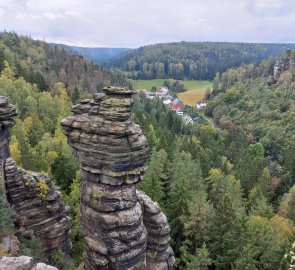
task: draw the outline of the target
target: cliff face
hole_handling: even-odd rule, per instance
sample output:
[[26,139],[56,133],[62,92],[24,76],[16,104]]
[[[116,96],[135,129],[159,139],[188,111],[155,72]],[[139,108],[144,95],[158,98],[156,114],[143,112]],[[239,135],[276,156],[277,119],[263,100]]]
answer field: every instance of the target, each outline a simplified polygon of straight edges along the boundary
[[288,70],[294,70],[295,68],[295,55],[294,51],[287,51],[282,55],[276,58],[274,68],[274,78],[279,78],[282,73]]
[[4,169],[5,162],[8,157],[10,156],[9,145],[10,137],[9,128],[13,126],[14,122],[13,117],[17,116],[16,115],[16,108],[12,105],[8,103],[8,98],[6,97],[0,96],[0,188],[4,190],[5,190]]
[[69,254],[71,247],[69,232],[71,225],[70,218],[67,216],[68,210],[60,198],[61,193],[52,183],[49,177],[35,172],[28,172],[22,169],[18,169],[13,159],[8,158],[5,163],[5,177],[7,200],[16,210],[18,218],[19,231],[21,231],[23,235],[29,237],[34,235],[41,240],[47,254],[50,255],[54,249],[60,248],[67,254]]
[[[69,143],[78,155],[80,160],[83,174],[81,205],[81,231],[86,241],[85,270],[104,269],[171,269],[174,260],[173,253],[169,245],[169,237],[164,239],[166,244],[153,246],[148,244],[149,232],[144,224],[144,217],[141,205],[138,200],[135,184],[143,180],[149,148],[147,141],[140,128],[129,120],[133,102],[131,89],[109,87],[104,89],[105,94],[96,94],[92,100],[84,100],[72,108],[74,115],[66,118],[61,122]],[[157,246],[161,246],[165,255],[156,257],[152,260],[147,260],[147,245],[152,250],[159,251]],[[158,220],[155,225],[160,232],[162,227],[167,230],[165,236],[169,233],[169,227],[166,219]],[[149,268],[149,261],[160,266],[157,268]],[[159,267],[164,263],[165,267]],[[163,238],[159,238],[156,242]]]
[[71,245],[69,234],[71,224],[70,219],[67,215],[68,210],[60,198],[60,191],[53,185],[48,177],[38,173],[32,172],[28,172],[22,169],[18,169],[14,161],[10,158],[9,147],[9,129],[14,123],[13,118],[16,114],[16,110],[14,106],[8,103],[8,99],[0,96],[0,183],[6,192],[7,202],[16,209],[18,229],[25,236],[29,237],[34,235],[42,241],[47,255],[50,255],[53,250],[57,248],[62,248],[67,255],[70,251]]
[[169,244],[170,240],[170,227],[167,220],[166,216],[161,212],[159,205],[151,200],[144,192],[137,190],[136,194],[139,202],[140,202],[143,213],[143,222],[147,230],[148,235],[147,240],[146,254],[147,270],[160,270],[173,269],[174,260],[173,251]]

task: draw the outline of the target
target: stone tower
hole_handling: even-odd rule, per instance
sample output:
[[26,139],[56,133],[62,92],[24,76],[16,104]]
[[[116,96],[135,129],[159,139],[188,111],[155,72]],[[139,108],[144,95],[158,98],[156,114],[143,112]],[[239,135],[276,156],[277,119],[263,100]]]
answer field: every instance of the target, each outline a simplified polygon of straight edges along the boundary
[[2,189],[5,193],[6,189],[4,175],[4,171],[5,161],[10,157],[9,144],[10,138],[10,134],[9,130],[14,124],[15,123],[13,118],[16,116],[16,109],[13,105],[9,104],[8,99],[7,97],[0,96],[0,189]]
[[[139,126],[130,121],[133,91],[125,88],[109,87],[103,89],[104,93],[95,95],[93,99],[84,100],[72,108],[73,115],[62,120],[61,124],[71,146],[79,157],[82,169],[81,220],[81,231],[86,241],[86,255],[84,263],[84,269],[90,270],[103,269],[116,270],[155,269],[162,270],[171,269],[174,261],[173,252],[169,244],[169,235],[170,229],[166,218],[155,203],[146,200],[147,195],[136,192],[135,184],[143,180],[149,150],[148,143]],[[145,220],[150,226],[144,225]],[[143,214],[143,209],[147,210]]]

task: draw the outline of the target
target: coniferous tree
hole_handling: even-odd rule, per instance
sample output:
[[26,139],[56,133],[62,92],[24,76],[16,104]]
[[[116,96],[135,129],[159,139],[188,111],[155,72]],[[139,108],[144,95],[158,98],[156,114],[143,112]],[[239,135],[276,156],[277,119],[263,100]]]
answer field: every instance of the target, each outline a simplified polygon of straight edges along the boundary
[[152,200],[157,202],[161,204],[163,199],[164,194],[163,191],[163,185],[166,177],[165,173],[165,169],[167,160],[167,153],[162,148],[159,152],[154,148],[152,152],[150,160],[147,171],[146,172],[144,181],[137,186],[143,191],[149,196],[150,196]]

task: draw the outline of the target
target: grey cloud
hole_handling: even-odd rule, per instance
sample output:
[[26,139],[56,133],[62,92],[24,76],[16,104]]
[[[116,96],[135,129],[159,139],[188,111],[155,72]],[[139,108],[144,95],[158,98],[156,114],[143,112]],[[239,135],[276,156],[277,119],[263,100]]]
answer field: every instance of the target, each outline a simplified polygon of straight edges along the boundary
[[51,42],[61,42],[69,44],[92,46],[116,46],[133,47],[160,42],[177,41],[237,41],[260,42],[294,42],[293,32],[295,5],[292,0],[221,0],[148,0],[110,0],[106,1],[98,0],[52,0],[48,1],[32,0],[0,0],[0,30],[13,30],[18,33],[30,35],[34,38],[44,39]]

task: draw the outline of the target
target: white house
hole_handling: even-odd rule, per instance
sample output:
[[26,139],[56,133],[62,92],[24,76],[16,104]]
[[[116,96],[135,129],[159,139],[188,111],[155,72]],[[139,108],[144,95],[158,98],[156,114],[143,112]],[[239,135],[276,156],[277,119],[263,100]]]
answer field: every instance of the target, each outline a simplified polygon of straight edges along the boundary
[[200,102],[196,104],[196,107],[198,110],[202,110],[206,108],[207,104],[202,102]]
[[161,87],[160,90],[159,89],[156,93],[156,96],[160,98],[164,98],[167,94],[168,96],[169,90],[167,87]]
[[193,123],[193,119],[190,117],[192,116],[186,115],[183,117],[184,122],[186,125],[190,123],[192,124]]
[[146,97],[150,99],[154,99],[156,96],[157,95],[153,92],[146,92]]
[[168,105],[170,105],[172,103],[171,99],[165,99],[167,100],[163,100],[163,104]]

